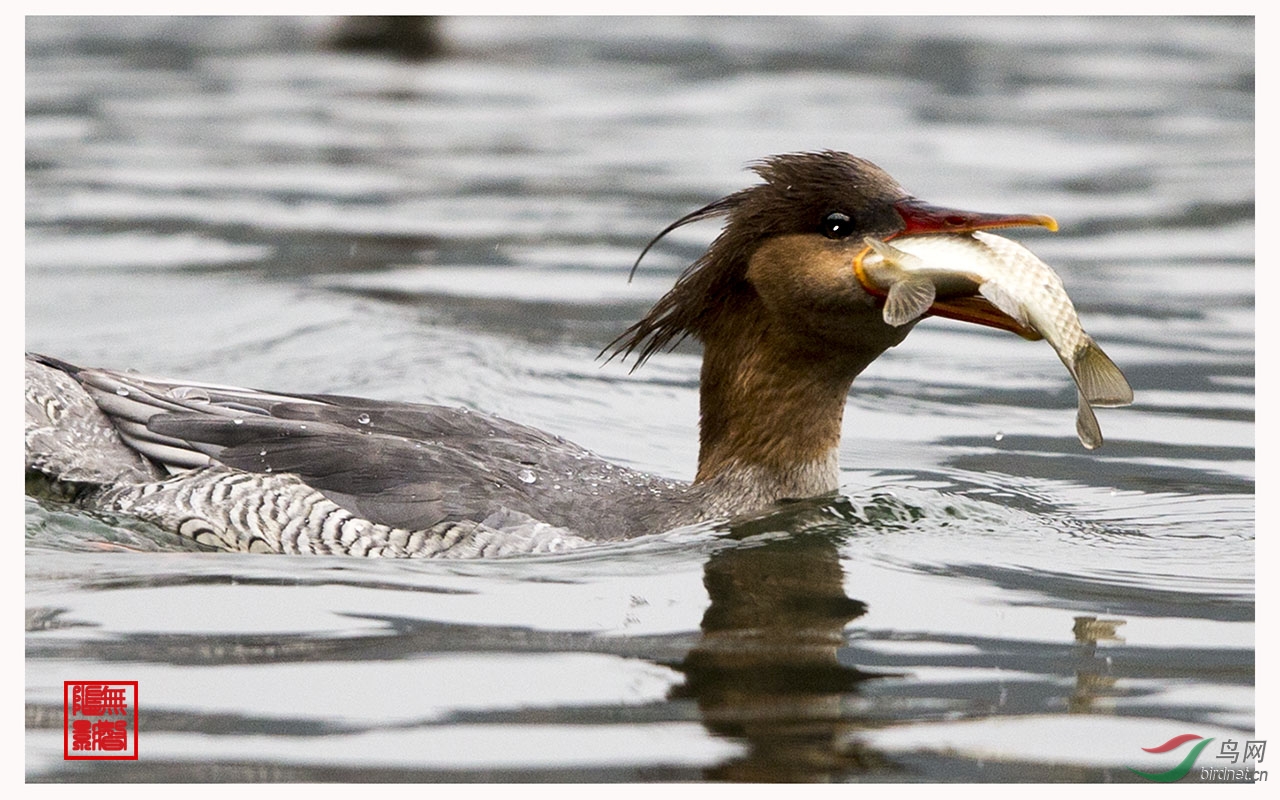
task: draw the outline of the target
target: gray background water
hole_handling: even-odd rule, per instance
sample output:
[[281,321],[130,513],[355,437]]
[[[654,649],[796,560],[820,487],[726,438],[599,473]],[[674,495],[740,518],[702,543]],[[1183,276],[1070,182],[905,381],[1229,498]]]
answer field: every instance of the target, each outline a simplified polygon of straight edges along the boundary
[[[673,219],[752,180],[743,165],[769,153],[834,147],[873,159],[924,199],[962,208],[1054,214],[1062,232],[1017,235],[1060,271],[1088,329],[1126,372],[1139,398],[1132,408],[1099,412],[1107,445],[1089,454],[1074,439],[1074,387],[1048,346],[943,320],[928,321],[859,378],[846,410],[841,499],[809,503],[732,531],[693,530],[569,556],[454,565],[200,554],[149,528],[27,499],[27,778],[34,780],[1132,780],[1127,766],[1158,772],[1178,759],[1141,752],[1179,733],[1254,738],[1254,29],[1248,18],[446,19],[444,57],[417,62],[328,50],[332,20],[31,18],[27,22],[26,347],[78,362],[271,388],[462,404],[541,426],[635,467],[689,479],[696,459],[696,347],[660,356],[633,374],[594,355],[665,290],[715,233],[714,224],[684,228],[649,255],[632,284],[625,275],[646,240]],[[62,680],[139,680],[143,712],[139,762],[64,762],[61,757]]]

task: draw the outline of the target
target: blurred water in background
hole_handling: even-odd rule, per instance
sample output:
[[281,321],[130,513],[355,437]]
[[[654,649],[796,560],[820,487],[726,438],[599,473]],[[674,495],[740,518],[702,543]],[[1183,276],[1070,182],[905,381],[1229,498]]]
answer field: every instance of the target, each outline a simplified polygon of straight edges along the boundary
[[[196,553],[149,527],[28,499],[26,518],[27,779],[32,780],[1137,780],[1126,767],[1158,771],[1176,760],[1141,752],[1179,733],[1254,739],[1254,27],[1248,18],[447,18],[438,25],[445,54],[425,61],[335,51],[325,18],[27,18],[26,347],[80,363],[269,388],[468,405],[542,427],[638,468],[687,479],[695,469],[698,351],[687,345],[636,370],[594,356],[656,299],[716,233],[712,223],[677,230],[626,280],[643,243],[674,218],[753,181],[743,165],[771,153],[832,147],[874,160],[925,200],[969,209],[1053,214],[1063,230],[1016,234],[1061,273],[1088,329],[1125,371],[1138,396],[1133,408],[1098,412],[1108,444],[1090,454],[1074,438],[1075,387],[1048,346],[941,320],[927,321],[857,380],[845,417],[843,493],[725,530],[687,530],[571,555],[448,565]],[[104,677],[141,682],[141,760],[124,763],[61,760],[61,681]]]

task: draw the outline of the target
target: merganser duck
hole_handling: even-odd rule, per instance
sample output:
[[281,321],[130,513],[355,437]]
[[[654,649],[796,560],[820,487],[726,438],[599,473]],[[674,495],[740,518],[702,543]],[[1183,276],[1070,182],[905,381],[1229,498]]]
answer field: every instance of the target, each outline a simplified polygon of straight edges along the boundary
[[[143,377],[130,373],[81,368],[52,357],[28,355],[26,388],[26,465],[29,474],[86,509],[134,515],[216,550],[405,557],[469,557],[552,551],[655,533],[698,522],[758,511],[778,501],[831,493],[838,488],[837,452],[845,400],[855,377],[914,327],[887,325],[877,299],[856,280],[852,263],[866,236],[961,232],[1022,225],[1056,226],[1048,216],[973,213],[942,208],[918,201],[873,163],[844,153],[825,151],[778,155],[752,165],[762,182],[710,203],[667,226],[641,252],[681,225],[718,216],[728,219],[721,233],[648,313],[605,348],[609,358],[635,356],[634,367],[689,335],[702,342],[699,463],[691,485],[616,466],[563,438],[499,418],[463,409],[317,394],[291,394]],[[929,313],[1035,335],[978,297],[936,301]]]

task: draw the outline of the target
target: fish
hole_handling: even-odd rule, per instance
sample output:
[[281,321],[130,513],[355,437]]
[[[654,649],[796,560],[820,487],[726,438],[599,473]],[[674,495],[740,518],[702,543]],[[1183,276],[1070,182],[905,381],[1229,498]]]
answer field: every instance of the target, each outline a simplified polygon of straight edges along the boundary
[[892,326],[902,326],[927,314],[936,299],[980,295],[1021,326],[1034,331],[1050,343],[1076,383],[1078,391],[1077,435],[1084,448],[1092,450],[1102,445],[1103,438],[1093,407],[1118,407],[1133,404],[1133,390],[1122,372],[1082,327],[1077,313],[1057,272],[1016,241],[982,231],[968,233],[901,236],[888,241],[866,236],[866,248],[854,259],[855,274],[864,287],[885,297],[883,320]]

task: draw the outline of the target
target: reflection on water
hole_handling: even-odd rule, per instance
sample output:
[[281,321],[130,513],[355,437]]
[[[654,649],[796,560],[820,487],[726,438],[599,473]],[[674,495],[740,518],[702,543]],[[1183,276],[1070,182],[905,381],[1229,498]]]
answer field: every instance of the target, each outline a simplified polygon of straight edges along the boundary
[[[1111,763],[956,769],[949,757],[930,761],[879,745],[873,733],[889,725],[1044,713],[1130,715],[1155,699],[1160,715],[1199,726],[1242,721],[1230,687],[1252,687],[1252,653],[1233,632],[1215,636],[1214,625],[1252,630],[1249,600],[1193,595],[1195,619],[1164,627],[1176,638],[1151,643],[1149,630],[1128,641],[1117,633],[1130,619],[1070,613],[1071,604],[1117,609],[1137,598],[1167,614],[1175,607],[1121,581],[1094,583],[1013,571],[1002,603],[982,590],[970,599],[950,586],[965,569],[901,571],[887,550],[888,568],[869,565],[859,543],[912,534],[910,521],[942,523],[935,509],[872,497],[864,506],[843,499],[800,503],[728,530],[609,547],[613,552],[454,565],[350,563],[343,559],[308,559],[302,569],[282,559],[200,554],[160,572],[143,554],[96,556],[96,568],[61,554],[31,576],[27,659],[70,679],[76,669],[128,670],[160,696],[141,718],[151,756],[129,775],[142,780],[244,780],[705,779],[737,781],[979,779],[1126,779]],[[653,766],[633,773],[613,753],[575,752],[575,767],[544,763],[532,741],[583,725],[651,732],[671,725],[679,756],[647,744]],[[299,616],[279,607],[255,634],[243,613],[256,604],[318,602],[324,606]],[[621,591],[631,592],[611,617],[597,607],[578,619],[556,610]],[[437,734],[461,729],[489,731],[478,753],[438,744]],[[28,710],[29,730],[60,731],[59,705],[36,702]],[[1212,689],[1209,706],[1158,697],[1188,679]],[[994,604],[1002,619],[1029,602],[1027,620],[988,619],[969,629],[955,619]],[[432,743],[434,757],[381,752],[386,741]],[[527,733],[525,749],[491,750],[510,726]],[[125,779],[89,762],[73,774],[92,781]],[[162,613],[154,604],[166,596],[194,606]],[[296,754],[290,742],[308,742],[324,762]],[[509,603],[518,596],[533,604],[522,623]],[[214,693],[190,707],[191,688],[205,685]],[[1104,728],[1097,732],[1099,752],[1119,741]],[[274,753],[262,763],[247,748],[257,741]],[[385,690],[368,684],[369,669],[382,673]],[[689,603],[694,582],[705,588],[705,600]],[[999,586],[1000,578],[980,574],[979,586]],[[693,737],[684,726],[694,722],[706,733]],[[949,508],[952,522],[973,513]],[[67,567],[86,575],[68,582]]]
[[744,741],[748,751],[707,770],[707,779],[741,781],[804,781],[891,768],[886,760],[874,754],[843,748],[840,735],[858,720],[852,713],[859,684],[878,675],[839,662],[838,651],[844,645],[844,626],[865,613],[867,605],[846,595],[837,545],[823,536],[720,550],[708,558],[704,580],[711,601],[701,621],[701,636],[679,666],[686,680],[671,696],[695,700],[703,724],[714,734]]
[[[695,528],[561,556],[452,565],[207,554],[148,526],[28,498],[26,509],[27,778],[40,781],[787,780],[965,781],[1132,780],[1142,749],[1181,731],[1239,739],[1254,734],[1254,513],[1253,24],[1241,18],[988,18],[443,19],[444,56],[421,62],[327,52],[331,23],[298,19],[31,18],[27,23],[27,347],[84,363],[247,385],[468,405],[542,427],[633,467],[688,479],[696,456],[698,354],[687,346],[634,372],[593,360],[707,245],[715,226],[683,227],[650,253],[632,285],[626,275],[644,243],[670,221],[750,180],[741,165],[768,153],[834,147],[872,158],[926,199],[966,207],[1053,213],[1061,233],[1028,232],[1025,243],[1060,271],[1085,323],[1136,387],[1134,408],[1099,411],[1108,444],[1087,454],[1074,441],[1075,388],[1048,347],[930,320],[860,377],[846,409],[842,496],[798,503],[727,529]],[[123,766],[61,760],[61,681],[102,675],[140,681],[142,759]]]

